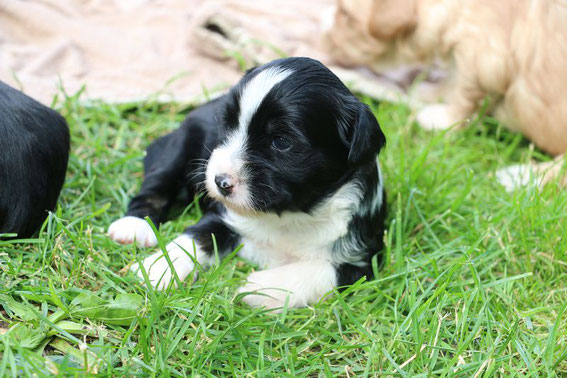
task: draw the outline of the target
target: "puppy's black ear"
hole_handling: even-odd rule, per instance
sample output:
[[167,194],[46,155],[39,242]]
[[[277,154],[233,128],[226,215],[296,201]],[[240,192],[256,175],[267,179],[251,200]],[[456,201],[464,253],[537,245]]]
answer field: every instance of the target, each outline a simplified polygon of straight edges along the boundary
[[349,126],[346,135],[343,135],[345,143],[349,149],[348,160],[351,165],[358,165],[369,162],[375,159],[380,150],[385,144],[386,140],[377,120],[367,105],[359,103],[354,118]]

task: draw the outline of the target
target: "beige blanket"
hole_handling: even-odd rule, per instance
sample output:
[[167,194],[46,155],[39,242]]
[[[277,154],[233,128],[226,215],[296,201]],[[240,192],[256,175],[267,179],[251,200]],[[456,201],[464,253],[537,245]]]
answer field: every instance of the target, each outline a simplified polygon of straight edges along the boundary
[[[283,55],[310,56],[332,64],[320,47],[321,17],[333,4],[334,0],[238,0],[206,1],[192,0],[0,0],[0,79],[49,105],[55,95],[72,95],[85,88],[80,98],[84,101],[99,99],[114,102],[138,101],[152,98],[161,101],[199,102],[235,83],[242,73],[242,69]],[[399,94],[395,86],[374,76],[371,81],[360,72],[334,67],[335,72],[357,90],[378,98],[396,98]]]

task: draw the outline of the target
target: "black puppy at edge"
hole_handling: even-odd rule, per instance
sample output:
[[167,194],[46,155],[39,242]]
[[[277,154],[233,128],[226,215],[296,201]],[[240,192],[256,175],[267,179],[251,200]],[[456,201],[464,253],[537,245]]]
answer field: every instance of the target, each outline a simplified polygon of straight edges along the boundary
[[6,84],[0,82],[0,234],[16,233],[18,238],[31,237],[41,226],[49,211],[54,209],[64,181],[68,160],[70,139],[67,123],[61,115]]
[[[141,246],[154,246],[157,238],[142,217],[149,216],[155,224],[165,221],[168,210],[183,188],[188,190],[190,199],[205,185],[210,198],[202,200],[205,211],[203,218],[169,244],[166,249],[178,276],[183,281],[193,270],[196,262],[206,266],[215,260],[211,233],[215,235],[219,253],[225,254],[244,244],[238,254],[268,268],[251,274],[240,292],[251,292],[243,300],[252,306],[281,307],[289,295],[289,306],[300,307],[317,301],[334,286],[351,284],[364,275],[372,276],[371,258],[382,249],[385,212],[385,193],[376,156],[385,143],[385,137],[369,108],[358,100],[330,70],[317,61],[307,58],[288,58],[274,61],[251,70],[225,95],[191,112],[178,130],[159,139],[149,146],[144,162],[145,178],[139,194],[132,199],[125,217],[114,222],[109,229],[110,237],[120,243],[138,242]],[[153,285],[162,290],[174,280],[168,263],[160,251],[144,259],[143,265]],[[142,277],[139,267],[133,268]]]

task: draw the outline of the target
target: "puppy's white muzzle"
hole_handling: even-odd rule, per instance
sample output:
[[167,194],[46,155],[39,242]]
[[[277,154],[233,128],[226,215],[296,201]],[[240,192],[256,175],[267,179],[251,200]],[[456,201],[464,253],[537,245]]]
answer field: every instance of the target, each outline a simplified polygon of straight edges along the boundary
[[227,143],[220,146],[213,151],[207,165],[206,176],[206,187],[210,196],[236,211],[241,210],[243,211],[251,208],[251,203],[248,188],[245,179],[244,164],[242,158],[242,143],[233,137],[229,139]]

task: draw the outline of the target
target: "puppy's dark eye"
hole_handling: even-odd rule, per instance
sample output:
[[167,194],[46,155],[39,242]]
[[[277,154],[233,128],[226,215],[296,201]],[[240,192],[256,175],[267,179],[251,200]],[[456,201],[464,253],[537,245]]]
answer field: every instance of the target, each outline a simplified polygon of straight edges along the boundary
[[288,150],[291,146],[291,142],[287,139],[279,136],[274,138],[272,142],[272,146],[276,149],[280,151],[284,151]]

